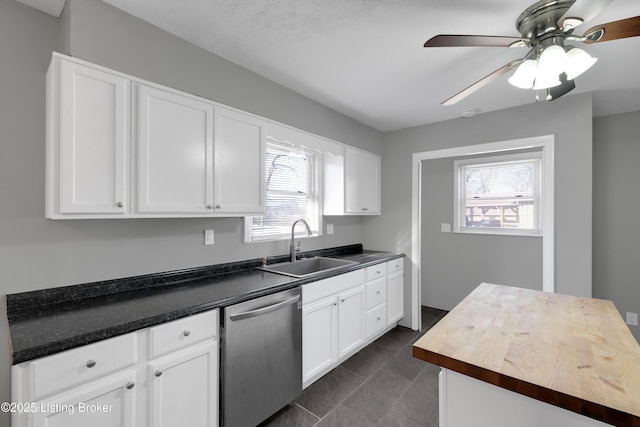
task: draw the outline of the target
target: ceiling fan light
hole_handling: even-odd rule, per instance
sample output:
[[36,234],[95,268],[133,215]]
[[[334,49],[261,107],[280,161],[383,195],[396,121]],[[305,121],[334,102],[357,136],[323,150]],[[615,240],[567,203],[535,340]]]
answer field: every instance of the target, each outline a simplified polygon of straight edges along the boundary
[[512,76],[508,79],[509,83],[516,87],[524,89],[531,89],[533,86],[537,71],[537,63],[535,60],[529,59],[520,64]]
[[579,48],[573,48],[570,49],[567,53],[567,63],[565,69],[565,71],[569,80],[573,80],[575,78],[580,75],[594,65],[597,59],[592,57],[586,52]]
[[563,47],[556,45],[551,45],[541,52],[538,65],[538,74],[548,75],[553,74],[558,75],[564,71],[567,63],[567,55]]
[[537,75],[536,80],[534,85],[534,89],[543,89],[553,87],[560,85],[559,75],[565,71],[567,60],[567,54],[561,46],[557,45],[551,45],[542,52],[538,61]]

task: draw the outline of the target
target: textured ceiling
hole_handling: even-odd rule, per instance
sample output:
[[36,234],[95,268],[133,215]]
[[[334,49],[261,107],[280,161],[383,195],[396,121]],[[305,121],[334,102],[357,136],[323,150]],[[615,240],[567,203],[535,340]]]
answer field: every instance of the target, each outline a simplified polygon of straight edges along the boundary
[[[485,48],[422,48],[423,42],[439,33],[517,35],[515,20],[533,1],[527,0],[311,0],[102,0],[118,8],[379,130],[386,131],[459,117],[464,110],[490,111],[535,102],[535,92],[511,87],[504,76],[454,106],[442,107],[440,102],[510,61],[523,56],[527,49]],[[640,109],[640,37],[581,47],[599,59],[594,67],[576,79],[577,88],[571,93],[594,92],[595,114],[602,115]],[[612,4],[590,22],[576,30],[577,35],[595,24],[640,15],[640,0],[614,0]]]

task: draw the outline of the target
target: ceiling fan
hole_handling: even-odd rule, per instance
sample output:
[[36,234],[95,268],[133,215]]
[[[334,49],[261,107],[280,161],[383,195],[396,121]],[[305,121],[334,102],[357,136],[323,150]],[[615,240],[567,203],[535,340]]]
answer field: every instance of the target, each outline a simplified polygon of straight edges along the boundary
[[486,46],[491,47],[529,47],[529,51],[524,57],[512,61],[498,69],[441,103],[441,105],[453,105],[514,68],[517,69],[508,81],[516,87],[545,91],[547,102],[556,99],[575,88],[574,79],[593,65],[597,61],[581,49],[567,44],[569,42],[596,43],[630,37],[640,36],[640,16],[615,21],[589,28],[582,36],[573,35],[574,29],[593,18],[614,0],[540,0],[521,13],[516,22],[516,27],[521,36],[451,35],[438,35],[425,42],[424,47]]

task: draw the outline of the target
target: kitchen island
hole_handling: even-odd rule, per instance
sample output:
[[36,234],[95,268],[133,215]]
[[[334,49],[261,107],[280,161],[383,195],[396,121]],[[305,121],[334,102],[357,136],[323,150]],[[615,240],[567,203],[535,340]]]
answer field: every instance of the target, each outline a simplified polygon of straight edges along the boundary
[[483,283],[414,344],[413,356],[442,367],[440,378],[440,427],[485,426],[497,427],[510,426],[640,426],[640,348],[611,301],[557,294]]

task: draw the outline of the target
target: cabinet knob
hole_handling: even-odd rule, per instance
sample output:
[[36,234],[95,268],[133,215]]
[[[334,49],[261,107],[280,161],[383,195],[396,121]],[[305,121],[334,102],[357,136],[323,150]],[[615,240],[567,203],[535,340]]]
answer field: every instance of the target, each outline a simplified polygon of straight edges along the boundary
[[184,336],[187,337],[192,333],[188,330],[184,330],[183,333]]
[[120,208],[122,208],[124,206],[123,202],[120,201],[116,203],[116,206]]
[[131,382],[128,382],[126,385],[126,387],[129,391],[130,390],[135,386],[135,383]]
[[213,209],[213,205],[209,204],[207,206],[206,204],[206,209],[211,210]]
[[377,290],[376,295],[380,295],[381,291],[378,291]]
[[333,305],[336,306],[337,306],[337,302],[334,302]]
[[222,208],[220,204],[216,204],[218,205],[215,205],[215,209],[219,209],[218,210]]
[[344,297],[342,300],[341,298],[341,302],[344,303],[345,301]]
[[377,317],[377,320],[380,321],[381,319],[381,317]]
[[163,371],[161,370],[156,370],[154,374],[156,377],[160,377],[163,373]]
[[94,360],[90,360],[86,362],[86,367],[89,368],[94,368],[92,367],[96,366],[96,361]]
[[368,211],[368,208],[364,207],[363,209],[362,207],[362,211]]

